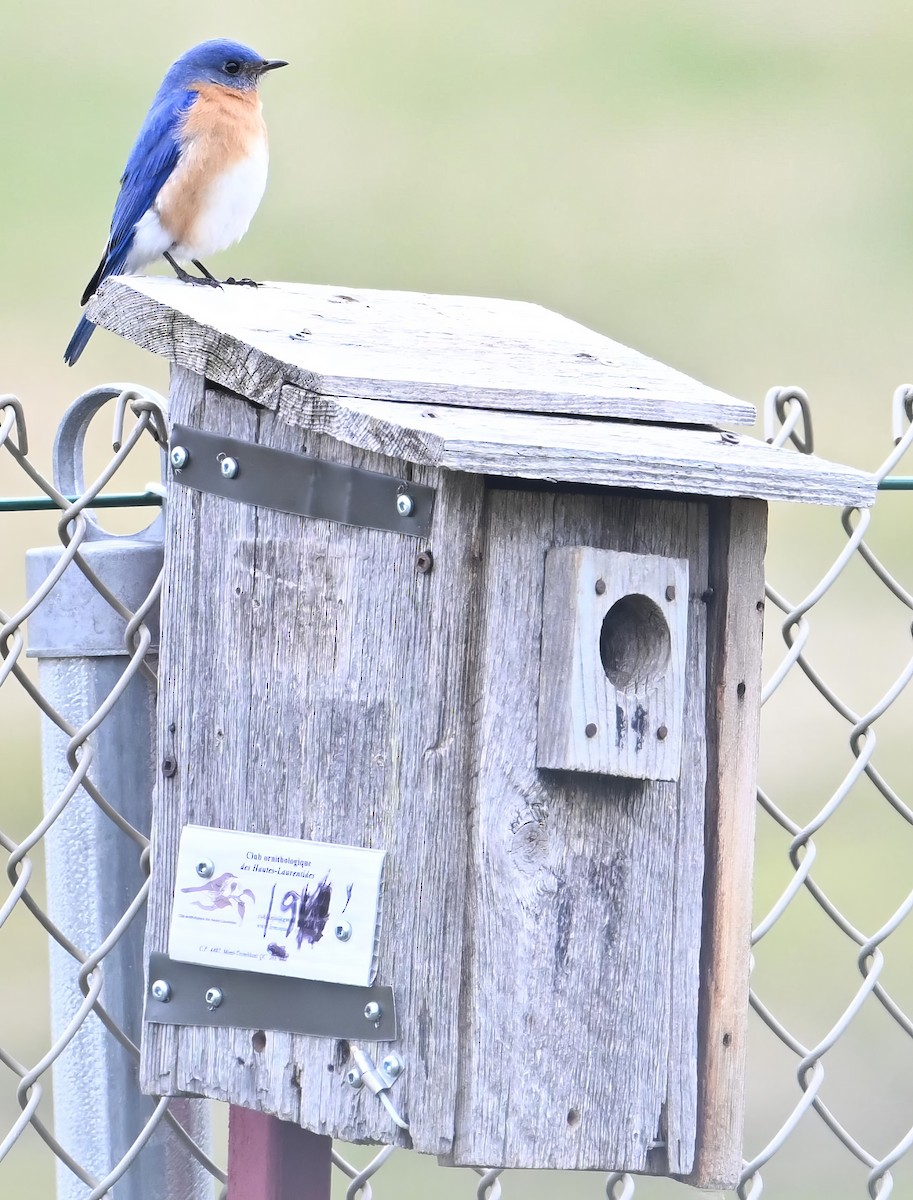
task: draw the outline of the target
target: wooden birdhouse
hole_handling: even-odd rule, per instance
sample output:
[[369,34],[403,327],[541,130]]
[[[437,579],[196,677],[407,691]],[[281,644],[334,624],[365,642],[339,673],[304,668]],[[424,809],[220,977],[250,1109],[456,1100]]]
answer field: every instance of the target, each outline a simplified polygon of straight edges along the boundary
[[869,505],[876,494],[870,476],[719,429],[754,421],[754,409],[530,303],[283,285],[215,291],[155,278],[108,281],[92,304],[91,319],[172,361],[171,434],[159,705],[159,781],[155,807],[142,1082],[154,1094],[196,1093],[255,1109],[349,1141],[398,1142],[456,1165],[619,1170],[678,1176],[700,1186],[732,1186],[740,1165],[767,500]]

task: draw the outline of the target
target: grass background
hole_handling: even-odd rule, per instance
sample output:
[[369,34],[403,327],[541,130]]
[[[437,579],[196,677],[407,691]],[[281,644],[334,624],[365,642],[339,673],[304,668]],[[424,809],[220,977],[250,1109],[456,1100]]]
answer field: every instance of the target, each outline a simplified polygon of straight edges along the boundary
[[[15,391],[26,403],[35,459],[46,465],[55,426],[70,399],[95,383],[130,378],[165,390],[164,365],[100,331],[72,372],[60,358],[78,314],[77,300],[102,248],[123,162],[165,66],[186,47],[209,36],[235,36],[292,65],[263,86],[273,154],[270,188],[247,239],[210,265],[228,275],[518,297],[553,307],[739,397],[760,403],[771,384],[799,383],[813,395],[820,453],[871,468],[889,451],[891,390],[910,378],[910,281],[913,277],[913,95],[908,82],[913,26],[903,0],[638,0],[464,0],[458,5],[340,0],[330,3],[96,0],[90,11],[58,0],[7,0],[0,17],[3,51],[0,73],[0,391]],[[823,1035],[859,986],[854,951],[804,894],[758,950],[755,980],[764,998],[808,1045]],[[819,837],[815,876],[862,930],[874,932],[909,890],[912,845],[907,827],[867,786],[859,786]],[[860,712],[873,704],[910,657],[909,614],[855,566],[816,613],[810,651],[841,695]],[[884,1154],[913,1123],[913,1045],[869,1004],[828,1059],[826,1097],[864,1144]],[[844,725],[791,681],[765,713],[761,781],[797,821],[809,820],[851,764]],[[20,915],[0,932],[0,1042],[33,1063],[48,1045],[43,940]],[[765,1173],[766,1192],[777,1199],[865,1196],[865,1172],[811,1116]],[[827,567],[843,542],[838,514],[781,507],[772,512],[769,576],[790,596],[801,597]],[[10,686],[0,693],[1,827],[22,838],[40,811],[36,716]],[[748,1154],[765,1145],[798,1099],[794,1058],[758,1029],[751,1048]],[[54,542],[53,524],[44,517],[0,517],[0,606],[14,610],[23,598],[22,557],[26,546]],[[378,1195],[470,1195],[471,1185],[427,1163],[404,1158],[383,1170]],[[51,1194],[50,1155],[29,1135],[0,1167],[0,1196]],[[756,911],[766,912],[790,877],[786,836],[761,817]],[[882,499],[872,544],[901,575],[908,564],[909,496]],[[909,792],[909,709],[899,705],[879,726],[878,761],[901,793]],[[521,1176],[507,1196],[599,1196],[598,1180]],[[890,942],[885,980],[912,1007],[911,935],[902,929]],[[0,494],[20,494],[26,484],[0,455]],[[16,1113],[11,1076],[0,1074],[2,1129]],[[148,453],[125,483],[151,478],[156,462]],[[675,1185],[650,1182],[638,1194],[672,1197]],[[900,1165],[897,1194],[913,1183],[913,1171]],[[768,666],[779,653],[772,622]]]

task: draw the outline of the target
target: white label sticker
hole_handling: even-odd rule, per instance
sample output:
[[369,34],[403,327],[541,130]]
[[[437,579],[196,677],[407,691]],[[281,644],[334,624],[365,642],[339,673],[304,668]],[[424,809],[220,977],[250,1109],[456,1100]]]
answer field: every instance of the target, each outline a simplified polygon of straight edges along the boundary
[[364,986],[373,983],[384,851],[194,826],[184,827],[180,841],[168,950],[174,960],[265,973]]

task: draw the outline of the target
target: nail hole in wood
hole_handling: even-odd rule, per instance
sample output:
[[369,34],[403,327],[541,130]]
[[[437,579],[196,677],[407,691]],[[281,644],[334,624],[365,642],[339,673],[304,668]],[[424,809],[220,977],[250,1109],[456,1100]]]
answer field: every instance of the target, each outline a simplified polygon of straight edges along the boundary
[[253,1033],[251,1037],[251,1043],[255,1052],[260,1053],[265,1049],[267,1040],[265,1032],[262,1030],[258,1030]]

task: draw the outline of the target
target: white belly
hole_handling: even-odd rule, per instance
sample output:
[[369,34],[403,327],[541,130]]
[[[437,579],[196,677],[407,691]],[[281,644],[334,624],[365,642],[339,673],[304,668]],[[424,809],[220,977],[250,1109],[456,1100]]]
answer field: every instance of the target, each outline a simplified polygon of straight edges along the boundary
[[245,234],[262,199],[266,187],[268,164],[268,151],[265,143],[260,143],[254,152],[224,172],[210,184],[204,195],[200,211],[183,241],[175,245],[172,252],[179,259],[204,258],[234,244]]
[[[191,221],[185,221],[185,231],[181,240],[176,240],[160,219],[158,204],[147,210],[135,227],[133,244],[125,265],[125,273],[136,273],[167,252],[180,260],[203,259],[234,244],[245,234],[264,194],[268,167],[268,150],[264,141],[250,154],[223,173],[204,188],[199,209]],[[173,188],[179,189],[181,181],[179,177],[168,181]]]

